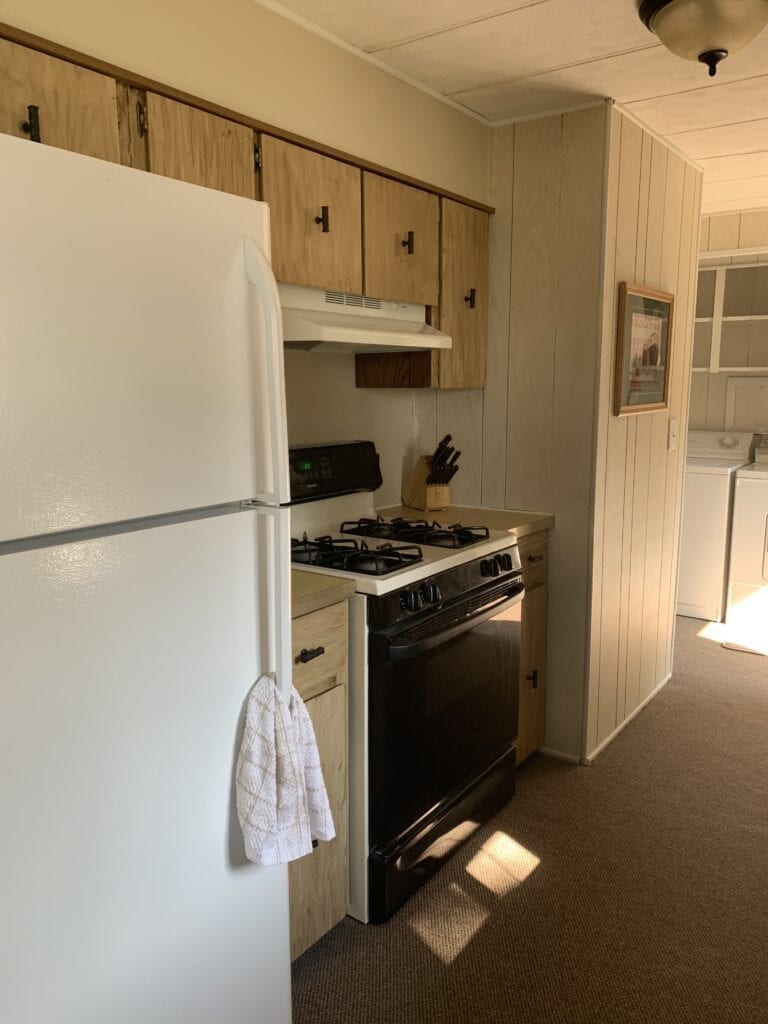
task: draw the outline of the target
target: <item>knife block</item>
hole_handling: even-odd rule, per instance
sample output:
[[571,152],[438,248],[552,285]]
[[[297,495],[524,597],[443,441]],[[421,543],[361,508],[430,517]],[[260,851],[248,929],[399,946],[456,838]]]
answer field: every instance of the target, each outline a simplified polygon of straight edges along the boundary
[[450,488],[447,484],[435,485],[426,482],[431,466],[431,459],[424,455],[419,458],[414,468],[402,487],[402,500],[405,505],[424,511],[435,511],[443,509],[450,504]]

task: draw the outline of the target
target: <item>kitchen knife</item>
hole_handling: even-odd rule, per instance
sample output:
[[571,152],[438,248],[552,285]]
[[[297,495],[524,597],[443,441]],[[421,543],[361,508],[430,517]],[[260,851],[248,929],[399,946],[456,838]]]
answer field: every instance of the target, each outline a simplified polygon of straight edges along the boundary
[[450,461],[447,465],[442,476],[441,482],[445,484],[449,483],[458,470],[458,460],[461,454],[461,450],[456,450],[451,457]]
[[[430,471],[427,478],[427,483],[434,484],[438,482],[441,468],[444,467],[454,450],[451,446],[444,446],[442,441],[432,458],[430,465]],[[447,435],[447,439],[450,439],[450,435]]]
[[440,455],[443,450],[448,447],[452,438],[450,434],[447,434],[440,442],[434,452],[429,462],[433,465]]

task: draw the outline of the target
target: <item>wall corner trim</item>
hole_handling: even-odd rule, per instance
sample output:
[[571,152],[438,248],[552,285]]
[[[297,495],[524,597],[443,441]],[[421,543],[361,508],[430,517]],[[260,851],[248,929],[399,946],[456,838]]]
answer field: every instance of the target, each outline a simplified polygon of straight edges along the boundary
[[598,756],[659,693],[665,687],[672,677],[672,672],[661,681],[651,693],[615,730],[590,753],[588,753],[584,759],[583,763],[590,766]]

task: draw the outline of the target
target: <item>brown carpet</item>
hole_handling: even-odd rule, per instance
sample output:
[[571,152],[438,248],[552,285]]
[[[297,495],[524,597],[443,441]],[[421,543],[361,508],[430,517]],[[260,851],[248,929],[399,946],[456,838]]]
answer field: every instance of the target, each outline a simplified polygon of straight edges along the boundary
[[768,658],[727,650],[696,635],[703,622],[679,618],[675,673],[671,682],[590,768],[566,765],[538,755],[519,770],[517,796],[386,926],[365,926],[347,918],[294,964],[294,1024],[635,1024],[760,1024],[768,1015]]

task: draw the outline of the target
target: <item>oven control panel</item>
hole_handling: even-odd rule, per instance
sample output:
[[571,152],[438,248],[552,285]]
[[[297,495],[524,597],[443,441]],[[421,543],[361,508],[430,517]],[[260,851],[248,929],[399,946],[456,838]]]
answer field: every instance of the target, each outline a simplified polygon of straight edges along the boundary
[[292,503],[316,500],[361,491],[375,491],[382,483],[378,453],[370,440],[319,445],[290,447],[289,454],[290,490]]
[[414,616],[424,615],[475,593],[482,594],[483,589],[494,590],[507,584],[512,588],[518,585],[522,588],[521,564],[517,544],[515,543],[500,551],[485,557],[479,557],[382,596],[369,598],[369,626],[374,629],[389,626]]

